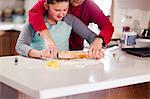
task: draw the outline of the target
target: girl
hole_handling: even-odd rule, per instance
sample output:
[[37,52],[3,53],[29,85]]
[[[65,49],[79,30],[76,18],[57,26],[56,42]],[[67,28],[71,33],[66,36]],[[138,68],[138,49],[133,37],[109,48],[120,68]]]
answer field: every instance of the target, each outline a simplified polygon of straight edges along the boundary
[[[45,22],[47,27],[50,32],[53,39],[58,48],[58,50],[69,50],[69,38],[72,30],[77,33],[84,39],[85,39],[90,43],[92,43],[97,36],[92,32],[89,30],[87,26],[83,24],[80,20],[73,16],[69,14],[67,14],[69,6],[69,0],[46,0],[48,1],[44,3],[44,6],[47,11],[47,13],[45,17],[44,15]],[[55,57],[57,56],[52,56],[48,49],[45,49],[45,45],[43,40],[41,39],[40,34],[36,33],[31,24],[27,23],[26,23],[18,38],[16,46],[16,51],[20,54],[24,56],[26,56],[38,58],[48,58]]]

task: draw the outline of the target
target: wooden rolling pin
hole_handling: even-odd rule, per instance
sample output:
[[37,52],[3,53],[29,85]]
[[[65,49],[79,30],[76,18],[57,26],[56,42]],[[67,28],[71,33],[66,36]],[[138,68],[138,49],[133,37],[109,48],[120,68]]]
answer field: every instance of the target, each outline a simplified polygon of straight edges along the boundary
[[91,58],[88,53],[88,52],[74,51],[60,51],[57,56],[59,60],[60,59],[78,59]]

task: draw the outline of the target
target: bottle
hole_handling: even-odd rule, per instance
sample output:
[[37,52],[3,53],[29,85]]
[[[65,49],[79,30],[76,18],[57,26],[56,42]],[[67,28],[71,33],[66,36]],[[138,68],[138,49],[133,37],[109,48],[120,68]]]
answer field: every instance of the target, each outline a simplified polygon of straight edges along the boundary
[[131,31],[131,28],[132,24],[131,26],[132,22],[132,16],[125,16],[124,18],[123,16],[122,23],[123,26],[122,30],[123,32],[127,32]]

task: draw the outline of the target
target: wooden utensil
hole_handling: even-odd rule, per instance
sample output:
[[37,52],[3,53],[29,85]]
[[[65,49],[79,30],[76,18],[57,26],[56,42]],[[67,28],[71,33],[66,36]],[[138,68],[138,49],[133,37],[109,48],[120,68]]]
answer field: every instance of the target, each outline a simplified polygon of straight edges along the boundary
[[60,51],[57,56],[59,59],[78,59],[91,58],[88,53],[89,52],[77,51]]

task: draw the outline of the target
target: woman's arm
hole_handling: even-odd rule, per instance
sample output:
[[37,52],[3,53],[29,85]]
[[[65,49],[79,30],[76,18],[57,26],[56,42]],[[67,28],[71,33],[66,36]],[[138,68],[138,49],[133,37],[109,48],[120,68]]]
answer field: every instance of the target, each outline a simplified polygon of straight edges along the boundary
[[97,24],[100,30],[99,36],[102,36],[104,40],[105,43],[108,44],[110,42],[112,35],[114,31],[114,27],[113,27],[111,22],[110,21],[104,14],[100,8],[91,0],[87,0],[86,3],[86,9],[88,13],[89,17],[89,21],[88,19],[89,22],[93,22]]
[[43,4],[44,4],[45,0],[40,0],[33,6],[34,7],[29,10],[29,15],[28,13],[29,17],[29,21],[30,23],[36,31],[41,31],[47,29],[46,24],[45,26],[44,18],[43,17],[46,12],[46,11]]

